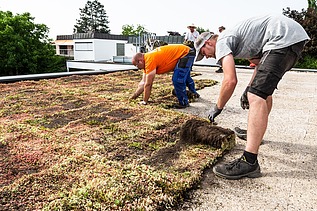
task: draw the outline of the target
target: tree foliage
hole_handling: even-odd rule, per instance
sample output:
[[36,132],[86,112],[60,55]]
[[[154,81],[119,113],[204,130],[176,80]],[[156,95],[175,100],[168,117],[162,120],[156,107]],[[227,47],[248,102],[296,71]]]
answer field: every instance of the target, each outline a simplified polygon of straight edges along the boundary
[[301,12],[295,10],[291,10],[288,6],[286,9],[283,9],[283,14],[293,19],[303,26],[307,33],[311,39],[306,45],[303,53],[304,55],[305,56],[309,56],[308,55],[314,58],[317,58],[317,14],[316,10],[312,8],[308,8],[307,10],[303,9],[302,10]]
[[76,19],[76,25],[74,25],[74,29],[73,32],[76,33],[98,32],[103,33],[110,33],[110,30],[108,26],[109,23],[107,15],[103,5],[97,0],[93,0],[95,1],[88,1],[83,9],[79,9],[80,11],[80,20]]
[[205,32],[209,32],[209,29],[205,29],[201,27],[197,27],[196,30],[197,31],[201,34],[201,33]]
[[308,0],[308,8],[315,10],[317,13],[317,1],[315,0]]
[[54,46],[50,43],[51,41],[48,37],[48,32],[49,30],[47,26],[43,24],[34,24],[34,18],[30,16],[30,13],[26,13],[14,15],[9,11],[5,12],[0,10],[0,75],[14,75],[47,72],[53,72],[58,62],[56,57]]
[[138,24],[136,28],[135,29],[134,25],[129,25],[127,24],[122,26],[122,35],[135,35],[144,34],[148,33],[144,26]]

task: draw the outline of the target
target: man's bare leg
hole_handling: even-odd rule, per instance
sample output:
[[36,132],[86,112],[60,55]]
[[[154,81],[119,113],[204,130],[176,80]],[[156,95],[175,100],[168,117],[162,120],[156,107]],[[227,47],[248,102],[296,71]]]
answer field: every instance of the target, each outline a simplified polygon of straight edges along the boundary
[[268,117],[272,107],[272,96],[269,96],[266,101],[262,98],[251,93],[248,93],[249,104],[250,104],[248,120],[247,138],[247,142],[246,146],[245,151],[250,152],[256,154],[258,154],[259,147],[262,141],[264,135],[267,128],[268,121]]

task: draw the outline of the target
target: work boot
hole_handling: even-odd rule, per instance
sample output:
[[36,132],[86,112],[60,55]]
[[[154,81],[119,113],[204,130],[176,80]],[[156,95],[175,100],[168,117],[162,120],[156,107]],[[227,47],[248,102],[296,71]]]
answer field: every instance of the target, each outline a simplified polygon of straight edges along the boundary
[[235,127],[234,130],[235,133],[240,139],[247,140],[247,130],[242,129],[238,127]]
[[187,90],[187,95],[188,99],[193,99],[201,97],[200,96],[197,92],[193,92],[189,90]]
[[200,96],[197,92],[193,94],[193,98],[199,98]]
[[183,109],[190,106],[188,105],[190,104],[183,105],[179,104],[175,104],[171,107],[177,109]]
[[[199,98],[200,96],[197,92],[195,93],[191,92],[193,91],[187,90],[186,91],[187,97],[190,99]],[[174,88],[172,91],[172,95],[175,96],[176,96],[176,92]]]
[[236,180],[241,178],[243,177],[256,178],[261,176],[260,166],[259,165],[257,159],[254,164],[248,163],[245,158],[244,156],[241,157],[233,161],[226,164],[222,164],[218,165],[213,168],[213,171],[217,176],[232,180]]
[[223,70],[221,66],[219,69],[214,72],[218,73],[223,73]]

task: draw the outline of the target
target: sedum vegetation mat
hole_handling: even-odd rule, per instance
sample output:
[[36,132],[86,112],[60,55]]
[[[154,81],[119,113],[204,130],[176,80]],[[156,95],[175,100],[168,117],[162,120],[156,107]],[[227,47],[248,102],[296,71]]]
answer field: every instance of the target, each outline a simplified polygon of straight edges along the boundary
[[[142,98],[132,101],[128,98],[135,90],[141,78],[140,72],[127,71],[102,75],[84,76],[73,76],[47,80],[18,82],[9,84],[0,84],[0,210],[165,210],[181,201],[184,193],[195,185],[201,178],[203,170],[214,162],[226,149],[222,148],[218,149],[206,144],[179,144],[179,133],[181,126],[189,119],[198,118],[168,108],[177,100],[171,93],[172,87],[170,74],[158,75],[153,86],[151,104],[144,106],[137,104]],[[213,85],[216,81],[204,80],[195,80],[197,89]]]

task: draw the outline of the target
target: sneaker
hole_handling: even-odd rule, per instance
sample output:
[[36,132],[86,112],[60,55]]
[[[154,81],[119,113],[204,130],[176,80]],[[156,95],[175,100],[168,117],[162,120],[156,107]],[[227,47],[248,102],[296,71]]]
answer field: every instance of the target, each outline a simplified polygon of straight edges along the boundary
[[234,130],[235,133],[240,139],[247,140],[247,130],[242,129],[238,127],[235,127]]
[[218,73],[223,73],[223,70],[221,66],[219,69],[214,72]]
[[261,176],[260,167],[257,160],[254,164],[252,164],[247,162],[244,156],[241,157],[231,162],[226,164],[222,164],[218,165],[213,168],[213,171],[217,176],[232,180],[236,180],[241,178],[243,177],[256,178]]
[[183,109],[190,106],[188,105],[190,104],[183,105],[179,104],[175,104],[171,107],[177,109]]

